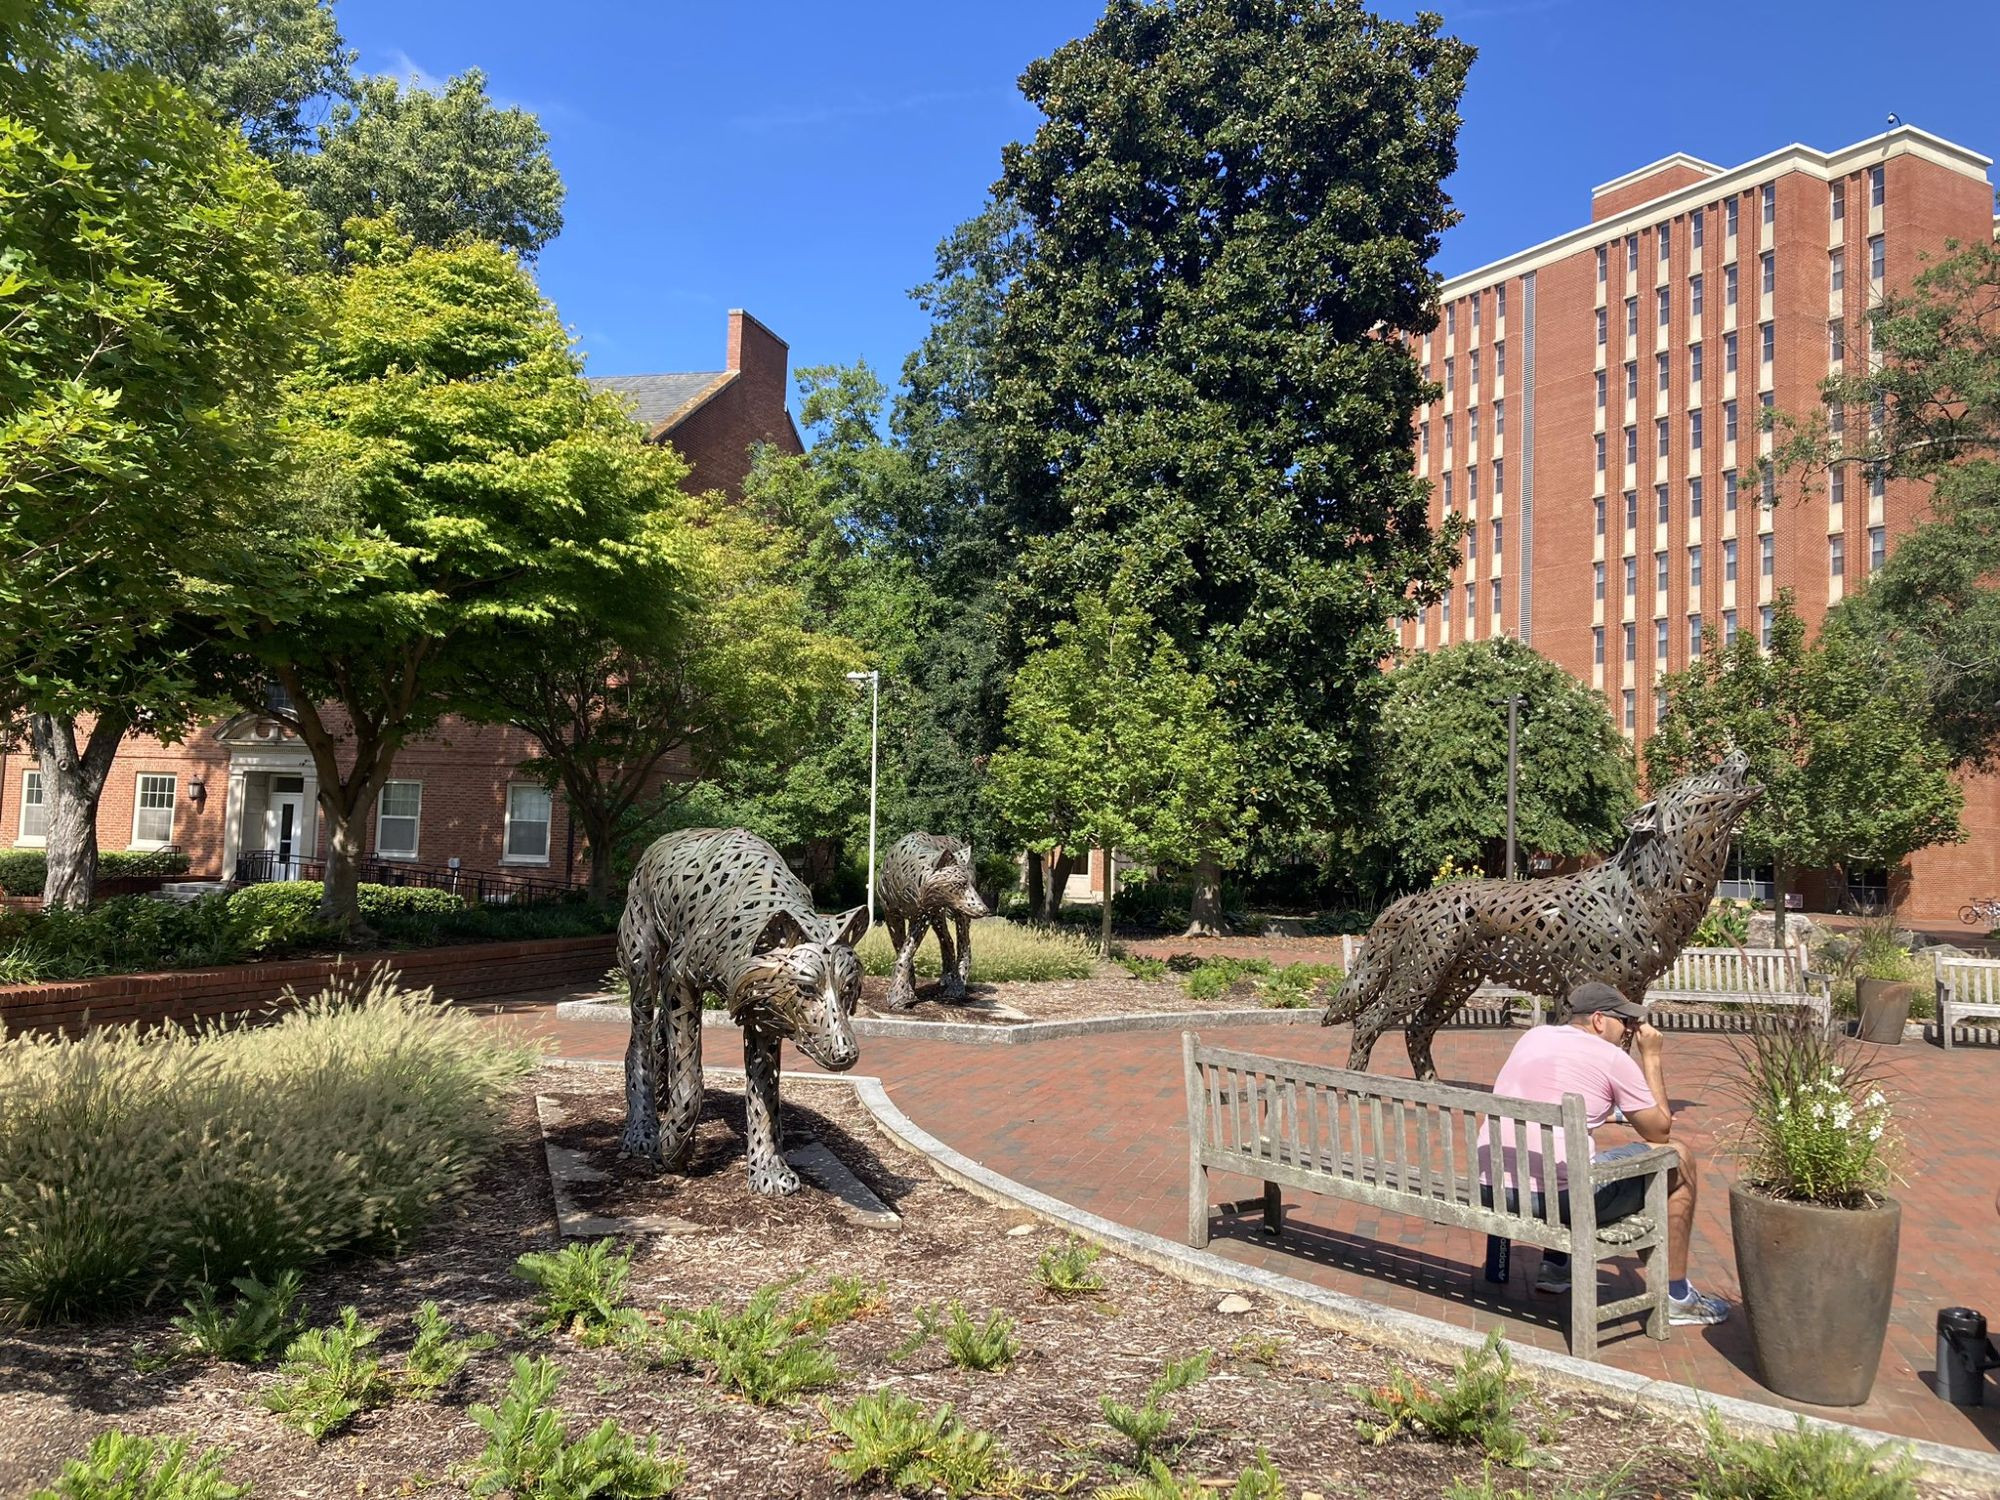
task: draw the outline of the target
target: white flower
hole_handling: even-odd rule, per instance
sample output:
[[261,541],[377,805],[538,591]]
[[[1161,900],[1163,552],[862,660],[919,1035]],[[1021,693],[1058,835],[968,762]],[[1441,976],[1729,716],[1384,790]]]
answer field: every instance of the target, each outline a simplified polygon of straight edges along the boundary
[[1819,1122],[1826,1117],[1825,1105],[1817,1100],[1811,1104],[1809,1112],[1812,1119]]
[[1845,1069],[1839,1066],[1835,1066],[1830,1069],[1830,1076],[1834,1079],[1839,1079],[1845,1077]]
[[1871,1141],[1879,1141],[1885,1132],[1885,1124],[1879,1120],[1870,1127],[1867,1133],[1867,1138]]
[[1877,1108],[1886,1104],[1886,1097],[1879,1088],[1870,1092],[1864,1101],[1866,1107]]

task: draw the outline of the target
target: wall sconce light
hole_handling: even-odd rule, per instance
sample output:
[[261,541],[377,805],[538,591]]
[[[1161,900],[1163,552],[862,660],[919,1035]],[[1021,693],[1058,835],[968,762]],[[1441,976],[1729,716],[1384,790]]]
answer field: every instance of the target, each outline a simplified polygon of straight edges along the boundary
[[188,787],[188,796],[198,813],[204,809],[207,795],[207,786],[204,778],[196,777],[190,779]]

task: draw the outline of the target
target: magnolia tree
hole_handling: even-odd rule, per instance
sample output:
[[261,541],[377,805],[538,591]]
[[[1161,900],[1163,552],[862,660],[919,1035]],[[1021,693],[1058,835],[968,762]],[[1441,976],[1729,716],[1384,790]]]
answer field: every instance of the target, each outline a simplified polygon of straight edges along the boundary
[[1083,599],[1075,621],[1058,625],[1054,642],[1031,654],[1013,679],[1006,717],[1007,743],[989,761],[988,798],[1011,835],[1032,847],[1061,846],[1048,913],[1055,916],[1074,852],[1102,849],[1106,873],[1099,946],[1109,952],[1116,858],[1121,851],[1151,860],[1184,863],[1206,850],[1240,855],[1246,823],[1237,750],[1229,720],[1216,706],[1213,689],[1141,612]]

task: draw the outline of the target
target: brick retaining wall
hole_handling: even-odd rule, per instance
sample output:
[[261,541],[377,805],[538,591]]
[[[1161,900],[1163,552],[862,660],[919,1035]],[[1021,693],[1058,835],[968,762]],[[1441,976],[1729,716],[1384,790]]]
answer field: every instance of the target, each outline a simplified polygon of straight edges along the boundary
[[469,945],[287,960],[235,966],[0,987],[0,1031],[81,1031],[86,1023],[125,1024],[170,1020],[185,1023],[262,1012],[272,1008],[287,985],[308,996],[337,974],[366,974],[379,966],[399,971],[407,986],[431,986],[441,998],[458,1000],[547,987],[591,984],[613,966],[615,935],[603,934],[586,937]]

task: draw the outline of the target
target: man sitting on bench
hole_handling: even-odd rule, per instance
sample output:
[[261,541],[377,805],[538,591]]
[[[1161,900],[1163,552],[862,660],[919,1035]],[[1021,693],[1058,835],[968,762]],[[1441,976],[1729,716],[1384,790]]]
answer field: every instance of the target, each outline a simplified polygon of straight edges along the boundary
[[[1558,1105],[1567,1092],[1581,1095],[1591,1135],[1618,1109],[1642,1141],[1592,1156],[1605,1159],[1663,1144],[1675,1149],[1680,1161],[1669,1173],[1668,1222],[1669,1322],[1676,1324],[1715,1324],[1728,1318],[1728,1303],[1697,1291],[1688,1279],[1687,1261],[1697,1193],[1695,1165],[1688,1148],[1670,1138],[1672,1115],[1662,1064],[1663,1034],[1645,1021],[1645,1010],[1609,985],[1590,981],[1571,991],[1569,1024],[1532,1026],[1518,1041],[1492,1086],[1495,1095]],[[1644,1178],[1632,1177],[1605,1184],[1595,1190],[1596,1218],[1601,1227],[1644,1209]],[[1509,1211],[1518,1211],[1518,1177],[1528,1176],[1532,1211],[1539,1214],[1544,1168],[1537,1150],[1529,1149],[1526,1174],[1510,1170],[1516,1153],[1503,1122],[1502,1155],[1510,1167],[1506,1189]],[[1535,1284],[1539,1293],[1558,1294],[1571,1289],[1570,1258],[1544,1249]],[[1483,1199],[1490,1207],[1492,1178],[1487,1135],[1490,1122],[1479,1137]],[[1562,1223],[1570,1222],[1566,1164],[1558,1154],[1555,1169]],[[1560,1133],[1554,1136],[1556,1152],[1564,1147]]]

